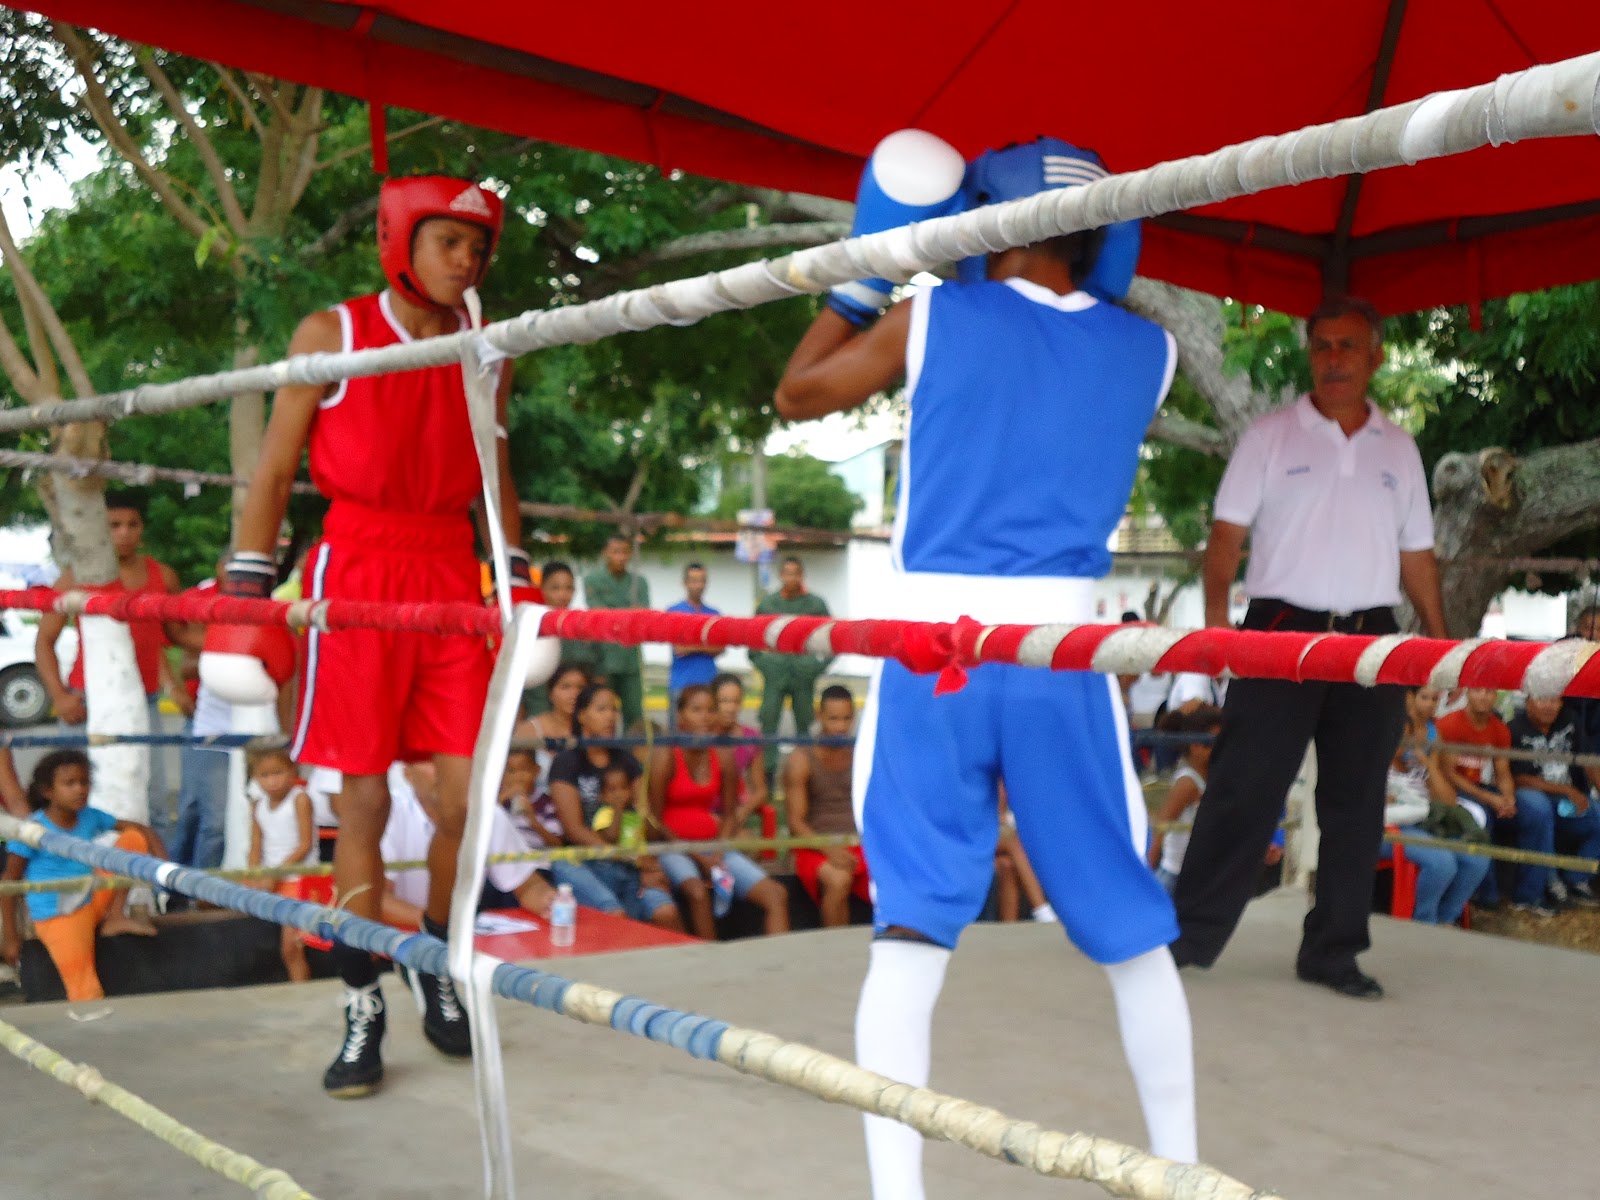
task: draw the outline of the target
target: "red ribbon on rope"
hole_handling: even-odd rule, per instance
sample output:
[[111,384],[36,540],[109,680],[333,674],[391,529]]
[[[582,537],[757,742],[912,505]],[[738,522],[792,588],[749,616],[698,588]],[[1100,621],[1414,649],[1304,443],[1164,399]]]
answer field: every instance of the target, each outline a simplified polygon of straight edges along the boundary
[[900,647],[894,657],[913,672],[921,674],[939,672],[934,688],[934,696],[953,693],[964,687],[968,678],[966,666],[977,664],[976,646],[985,627],[970,617],[963,616],[954,623],[893,623],[900,625]]

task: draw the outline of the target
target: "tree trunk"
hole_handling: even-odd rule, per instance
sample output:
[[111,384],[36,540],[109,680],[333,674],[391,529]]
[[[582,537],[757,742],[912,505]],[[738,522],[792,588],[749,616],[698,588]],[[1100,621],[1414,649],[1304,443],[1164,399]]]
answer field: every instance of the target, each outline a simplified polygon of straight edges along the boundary
[[[229,410],[230,460],[231,472],[235,477],[248,480],[253,476],[263,443],[266,412],[264,392],[255,392],[232,397]],[[239,369],[255,365],[259,358],[259,346],[242,342],[234,348],[233,367]],[[238,533],[238,522],[243,511],[248,486],[237,486],[232,491],[232,532],[235,541]],[[241,321],[236,324],[236,334],[242,338],[248,336],[247,324]]]
[[[78,623],[88,717],[86,729],[89,734],[140,734],[150,732],[148,708],[129,626],[106,617],[83,617]],[[118,563],[110,542],[102,481],[52,473],[42,478],[38,489],[51,521],[54,554],[60,564],[70,568],[79,585],[102,586],[118,580]],[[148,822],[149,748],[121,745],[90,748],[92,779],[91,803],[121,819]],[[104,457],[105,428],[101,423],[64,426],[56,440],[61,453],[92,457]]]
[[1179,429],[1194,434],[1192,424],[1170,416],[1164,419],[1174,427],[1170,431],[1156,430],[1159,437],[1212,454],[1227,455],[1250,421],[1291,398],[1287,395],[1275,396],[1253,391],[1248,373],[1232,371],[1227,366],[1223,349],[1224,311],[1221,299],[1147,279],[1136,278],[1127,298],[1127,308],[1161,325],[1172,335],[1178,348],[1179,370],[1210,405],[1223,436],[1210,445],[1197,445],[1173,433]]
[[[13,388],[31,404],[59,402],[63,372],[79,397],[94,392],[92,380],[68,331],[22,255],[0,211],[0,263],[9,271],[23,315],[33,360],[30,365],[0,317],[0,364]],[[83,665],[89,732],[148,733],[148,715],[129,629],[104,617],[81,620],[79,654]],[[104,585],[118,579],[118,565],[110,540],[101,481],[51,474],[40,479],[40,497],[51,520],[54,557],[84,586]],[[92,796],[97,806],[128,820],[146,821],[148,813],[149,754],[144,746],[92,750]],[[105,426],[99,422],[63,426],[53,437],[59,452],[78,457],[103,458],[107,455]]]
[[1566,537],[1600,526],[1600,439],[1596,440],[1537,451],[1520,458],[1500,448],[1444,455],[1435,466],[1433,477],[1437,550],[1440,558],[1446,624],[1453,637],[1475,636],[1491,601],[1515,580],[1511,570],[1482,560],[1488,557],[1524,557],[1534,555]]
[[1195,571],[1189,571],[1176,580],[1163,598],[1161,590],[1163,581],[1158,578],[1151,583],[1145,602],[1145,620],[1160,625],[1165,625],[1170,617],[1172,607],[1178,595],[1199,578]]

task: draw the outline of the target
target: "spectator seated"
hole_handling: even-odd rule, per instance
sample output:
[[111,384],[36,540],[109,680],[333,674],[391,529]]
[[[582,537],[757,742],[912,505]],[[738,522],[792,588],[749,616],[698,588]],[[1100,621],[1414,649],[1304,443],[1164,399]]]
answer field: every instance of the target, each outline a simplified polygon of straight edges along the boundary
[[[1524,849],[1548,852],[1552,842],[1548,808],[1540,804],[1518,806],[1510,766],[1507,758],[1441,748],[1439,758],[1446,788],[1498,844],[1509,844]],[[1511,747],[1511,732],[1495,711],[1500,694],[1492,689],[1468,689],[1466,707],[1438,719],[1435,726],[1440,743],[1505,750]],[[1512,904],[1515,909],[1543,918],[1555,914],[1546,897],[1548,878],[1543,869],[1508,867],[1504,873],[1512,882]],[[1489,870],[1476,896],[1486,906],[1498,906],[1502,882],[1499,870]]]
[[[650,808],[653,829],[675,840],[700,841],[732,836],[738,832],[738,769],[732,750],[658,747],[650,752]],[[745,855],[731,850],[710,854],[663,853],[659,863],[687,909],[691,931],[704,939],[716,939],[716,920],[725,915],[734,899],[745,899],[764,910],[766,933],[787,932],[787,901],[782,889]],[[689,735],[713,733],[713,690],[707,685],[688,685],[677,694],[676,728]]]
[[[1593,858],[1600,854],[1600,810],[1592,803],[1588,777],[1584,770],[1561,761],[1514,760],[1511,765],[1518,811],[1526,811],[1540,848],[1553,853],[1560,843],[1580,857]],[[1571,716],[1564,712],[1560,698],[1530,698],[1509,725],[1512,747],[1533,752],[1573,753],[1578,735]],[[1519,870],[1532,878],[1527,890],[1539,887],[1541,896],[1556,906],[1570,903],[1588,907],[1600,905],[1589,874],[1524,864]]]

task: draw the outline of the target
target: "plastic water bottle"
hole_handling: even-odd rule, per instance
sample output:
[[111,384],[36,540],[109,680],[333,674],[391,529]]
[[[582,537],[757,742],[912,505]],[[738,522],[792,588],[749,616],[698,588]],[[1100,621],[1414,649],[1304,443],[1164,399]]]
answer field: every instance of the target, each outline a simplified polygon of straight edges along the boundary
[[558,888],[556,897],[552,904],[550,912],[550,942],[553,947],[570,947],[574,945],[576,929],[577,907],[571,886],[567,884],[560,884]]

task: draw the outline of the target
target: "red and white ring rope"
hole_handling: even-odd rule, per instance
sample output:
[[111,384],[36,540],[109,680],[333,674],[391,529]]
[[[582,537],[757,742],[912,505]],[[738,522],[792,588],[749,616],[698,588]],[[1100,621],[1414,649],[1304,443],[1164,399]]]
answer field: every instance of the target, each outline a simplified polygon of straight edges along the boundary
[[[1535,695],[1600,697],[1600,644],[1574,639],[1553,643],[1492,640],[1451,641],[1400,635],[1381,636],[1216,629],[1185,631],[1146,625],[982,625],[966,617],[953,623],[790,616],[718,617],[639,610],[554,610],[545,615],[539,632],[546,636],[634,645],[649,642],[741,647],[822,656],[849,654],[895,659],[918,673],[941,673],[940,690],[958,688],[965,668],[988,662],[1118,674],[1188,672],[1249,678],[1520,690]],[[0,591],[0,608],[135,620],[284,625],[328,631],[357,628],[473,636],[495,635],[502,628],[497,610],[470,604],[252,600],[194,591],[175,594],[34,590]]]

